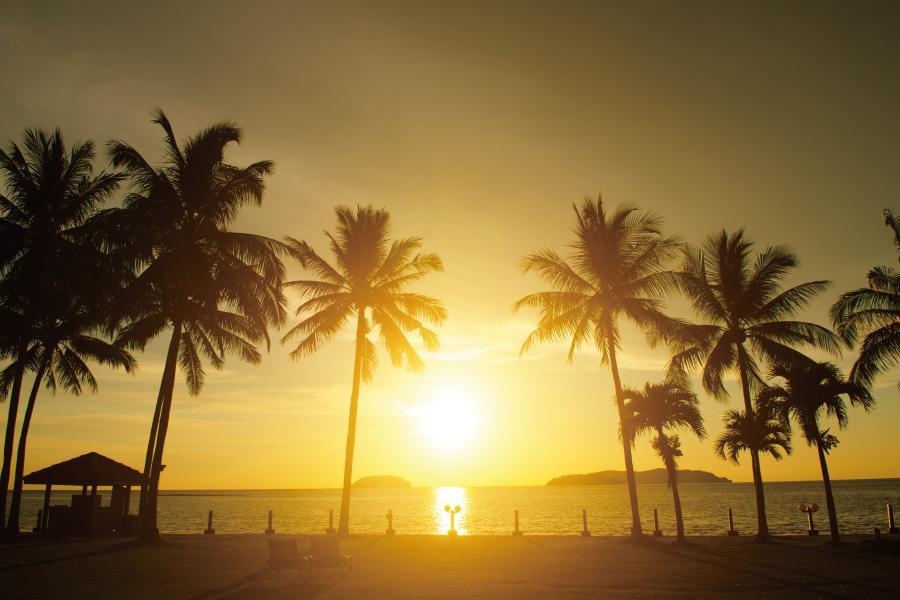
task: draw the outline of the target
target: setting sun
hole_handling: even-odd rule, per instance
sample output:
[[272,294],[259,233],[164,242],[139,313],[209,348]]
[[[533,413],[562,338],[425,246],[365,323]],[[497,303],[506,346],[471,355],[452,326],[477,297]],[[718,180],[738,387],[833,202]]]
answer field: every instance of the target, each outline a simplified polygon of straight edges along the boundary
[[477,394],[464,386],[447,386],[436,391],[428,403],[411,409],[410,413],[419,420],[420,431],[430,445],[437,450],[446,451],[462,449],[473,439],[483,420],[477,408]]

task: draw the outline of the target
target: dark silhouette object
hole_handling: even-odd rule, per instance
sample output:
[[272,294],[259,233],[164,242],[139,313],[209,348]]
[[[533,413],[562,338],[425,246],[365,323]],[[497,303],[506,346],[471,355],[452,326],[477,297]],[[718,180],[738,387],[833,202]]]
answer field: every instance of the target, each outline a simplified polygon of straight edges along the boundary
[[296,539],[267,539],[268,551],[268,555],[267,566],[276,571],[287,569],[296,569],[301,571],[307,566],[307,560],[299,554]]
[[735,530],[734,526],[733,513],[731,507],[728,510],[728,518],[729,528],[727,534],[729,536],[737,536],[740,534]]
[[[871,386],[877,374],[897,365],[900,360],[900,270],[887,266],[875,266],[868,273],[869,287],[857,289],[843,294],[831,308],[831,319],[837,331],[849,346],[855,345],[861,335],[865,335],[861,344],[858,357],[851,370],[849,377],[850,381],[865,386]],[[892,230],[900,262],[900,220],[890,210],[885,210],[885,222]],[[897,386],[900,390],[900,381]]]
[[306,557],[307,562],[313,566],[320,569],[334,568],[339,567],[348,571],[352,571],[352,558],[341,553],[339,544],[340,538],[335,536],[312,536],[310,539],[311,553]]
[[275,531],[273,527],[273,514],[272,510],[268,510],[268,526],[266,530],[265,529],[265,534],[270,535],[275,534]]
[[395,367],[406,365],[411,371],[421,371],[425,365],[405,335],[414,331],[420,335],[427,349],[434,350],[438,347],[438,336],[425,324],[441,324],[446,318],[446,311],[439,301],[428,296],[404,291],[407,285],[443,268],[440,258],[434,253],[420,253],[421,238],[413,237],[391,241],[391,222],[388,212],[370,207],[335,208],[338,223],[335,234],[326,233],[335,259],[335,267],[328,263],[308,244],[289,237],[286,241],[292,255],[319,279],[290,281],[285,286],[295,288],[305,300],[297,310],[296,315],[309,314],[282,338],[282,344],[299,337],[300,341],[290,355],[295,360],[313,353],[330,340],[352,319],[356,319],[356,342],[338,534],[348,534],[353,461],[360,383],[372,380],[377,362],[376,346],[367,337],[376,327]]
[[[599,196],[596,202],[587,197],[580,207],[573,206],[576,216],[575,237],[565,258],[549,248],[524,256],[522,263],[525,272],[534,271],[551,286],[551,290],[530,294],[513,305],[516,311],[524,307],[536,308],[540,313],[538,324],[522,345],[520,354],[524,354],[539,342],[570,341],[568,360],[572,360],[576,350],[584,344],[591,344],[600,352],[602,363],[610,365],[623,440],[630,440],[617,359],[620,319],[624,317],[645,331],[652,345],[680,324],[662,314],[659,297],[673,286],[672,275],[661,270],[677,251],[678,239],[661,234],[661,218],[634,208],[621,206],[609,213]],[[631,448],[627,442],[622,444],[632,517],[632,536],[642,535]]]
[[513,536],[522,536],[523,532],[520,530],[519,517],[519,511],[515,509],[514,514],[514,530],[512,533]]
[[386,535],[395,535],[395,532],[393,528],[393,519],[392,510],[388,510],[386,515],[387,521],[387,527],[386,532],[385,530]]
[[[129,502],[131,486],[140,486],[142,479],[141,472],[95,452],[89,453],[36,471],[25,476],[24,483],[46,485],[42,513],[43,520],[39,525],[40,532],[55,536],[76,536],[117,532],[124,533],[129,523]],[[50,506],[50,494],[53,485],[82,486],[81,495],[72,495],[72,506]],[[112,499],[109,507],[100,507],[101,498],[97,493],[97,486],[112,486]],[[91,492],[89,497],[86,492],[90,486]]]
[[444,509],[450,516],[450,527],[448,531],[448,536],[457,536],[458,533],[455,527],[455,515],[461,511],[461,509],[459,505],[452,507],[449,505],[445,505]]
[[[792,346],[799,345],[823,349],[836,354],[840,350],[839,338],[829,330],[817,324],[788,319],[828,286],[828,281],[811,281],[780,291],[782,279],[798,265],[798,258],[785,246],[769,246],[753,258],[753,244],[746,240],[742,230],[733,234],[724,231],[708,238],[701,248],[685,248],[683,269],[675,275],[679,286],[692,303],[694,311],[707,323],[685,327],[674,346],[675,353],[669,364],[670,374],[681,379],[694,370],[702,370],[703,388],[719,399],[728,397],[722,378],[728,371],[737,371],[744,400],[744,412],[749,422],[753,421],[752,389],[761,383],[759,360],[772,364],[802,355]],[[757,534],[761,539],[769,536],[758,451],[747,448],[750,452],[757,507]]]
[[[715,442],[714,447],[716,452],[721,458],[730,460],[738,465],[741,452],[748,451],[752,457],[766,452],[779,461],[782,457],[782,452],[790,454],[791,450],[790,439],[790,429],[784,422],[777,408],[770,402],[761,403],[757,397],[755,409],[749,413],[732,409],[723,414],[725,429]],[[757,510],[761,507],[762,488],[760,471],[760,487],[757,491]],[[765,529],[766,535],[757,534],[757,539],[763,542],[768,536],[768,530]],[[758,459],[754,464],[759,472]],[[765,524],[764,519],[758,523]]]
[[818,504],[812,503],[801,503],[798,507],[800,511],[807,515],[808,523],[808,536],[818,536],[818,531],[815,527],[813,517],[813,513],[817,512],[819,508]]
[[654,514],[654,526],[653,537],[662,537],[663,533],[660,529],[659,524],[658,511],[655,507],[653,510]]
[[582,537],[590,537],[591,534],[588,528],[587,512],[585,508],[582,512],[583,528],[581,534]]
[[894,513],[893,506],[890,502],[886,505],[888,520],[888,526],[889,534],[893,535],[900,534],[900,530],[896,526],[894,518]]
[[141,538],[146,541],[157,540],[157,498],[177,367],[182,369],[190,394],[199,395],[204,381],[204,356],[215,369],[223,365],[226,352],[233,352],[249,363],[259,363],[261,356],[256,344],[269,344],[267,327],[281,325],[286,317],[283,289],[284,266],[278,256],[285,249],[280,242],[257,235],[228,230],[243,205],[262,203],[265,176],[272,172],[273,163],[263,160],[242,168],[225,163],[225,150],[232,144],[241,142],[242,131],[231,123],[215,123],[179,145],[166,115],[158,108],[153,121],[163,129],[166,157],[162,166],[154,167],[134,148],[119,140],[108,143],[113,165],[124,169],[132,183],[132,191],[124,199],[123,208],[106,210],[96,219],[107,233],[106,244],[138,268],[138,274],[122,295],[113,324],[123,324],[116,343],[138,349],[170,327],[172,331],[148,441],[141,501]]
[[85,385],[96,392],[97,384],[86,362],[91,359],[130,371],[136,365],[130,354],[94,336],[103,324],[108,297],[112,295],[124,276],[124,270],[97,248],[86,224],[90,216],[116,191],[122,178],[121,174],[94,173],[92,163],[95,156],[93,142],[78,143],[67,152],[61,133],[27,129],[22,149],[12,142],[6,152],[0,150],[0,170],[5,176],[9,196],[0,196],[0,359],[12,359],[0,375],[0,398],[10,397],[0,488],[0,521],[5,514],[7,490],[10,478],[13,437],[24,373],[29,370],[35,374],[19,437],[7,532],[15,535],[19,530],[19,516],[28,434],[38,392],[42,384],[55,391],[57,385],[78,396]]
[[327,534],[335,534],[336,532],[334,526],[334,511],[329,509],[329,522],[328,527],[325,532]]
[[844,396],[848,398],[852,406],[860,406],[867,411],[871,410],[875,402],[866,387],[845,380],[838,367],[832,363],[815,362],[805,357],[773,366],[769,375],[776,380],[781,380],[782,384],[772,384],[762,389],[758,396],[764,402],[773,404],[780,412],[788,428],[793,418],[800,426],[802,434],[808,445],[816,446],[825,490],[826,504],[832,542],[839,542],[838,521],[826,457],[838,443],[838,438],[830,433],[828,429],[822,430],[819,421],[821,417],[832,417],[841,429],[845,429],[849,421]]
[[[684,385],[674,381],[668,381],[656,384],[645,384],[643,391],[627,387],[622,393],[626,400],[625,413],[629,420],[629,429],[632,435],[629,444],[634,445],[637,435],[646,432],[652,432],[656,434],[651,444],[664,463],[668,476],[668,484],[672,492],[676,522],[677,539],[682,543],[685,539],[683,517],[678,485],[677,459],[682,456],[679,437],[675,434],[670,435],[665,432],[670,429],[685,429],[692,432],[700,439],[705,438],[706,434],[697,396]],[[658,521],[653,535],[659,532]]]
[[207,529],[202,532],[206,535],[215,535],[215,530],[213,527],[213,511],[209,509],[208,516],[208,520]]
[[[626,484],[626,472],[619,470],[605,470],[591,473],[563,475],[552,479],[545,485],[550,486],[577,485],[575,486],[594,485]],[[730,479],[717,476],[707,471],[687,469],[679,469],[679,483],[732,483]],[[635,479],[638,484],[645,483],[652,484],[668,482],[668,472],[664,467],[654,469],[642,470],[635,470]]]

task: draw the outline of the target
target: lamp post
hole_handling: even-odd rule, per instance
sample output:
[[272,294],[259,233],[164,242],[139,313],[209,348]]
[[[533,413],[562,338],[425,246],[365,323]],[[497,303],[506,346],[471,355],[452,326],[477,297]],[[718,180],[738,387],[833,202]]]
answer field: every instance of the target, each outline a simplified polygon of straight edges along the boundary
[[445,512],[449,513],[450,517],[450,528],[448,532],[448,536],[456,536],[458,533],[455,527],[455,515],[461,511],[461,507],[457,505],[451,508],[449,504],[444,507]]
[[817,511],[819,507],[816,503],[801,503],[798,507],[800,511],[807,514],[808,522],[808,536],[817,536],[818,532],[815,528],[813,520],[813,513]]

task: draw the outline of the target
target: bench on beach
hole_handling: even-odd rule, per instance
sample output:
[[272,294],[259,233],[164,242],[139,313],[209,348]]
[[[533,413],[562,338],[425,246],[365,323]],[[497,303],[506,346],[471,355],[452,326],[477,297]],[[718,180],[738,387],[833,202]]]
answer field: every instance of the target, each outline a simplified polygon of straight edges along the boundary
[[335,536],[314,536],[310,538],[311,552],[305,555],[299,553],[296,539],[267,539],[269,556],[267,563],[269,567],[275,570],[288,569],[294,569],[303,570],[308,564],[320,569],[341,567],[352,571],[352,561],[350,557],[341,553],[339,546],[339,539]]

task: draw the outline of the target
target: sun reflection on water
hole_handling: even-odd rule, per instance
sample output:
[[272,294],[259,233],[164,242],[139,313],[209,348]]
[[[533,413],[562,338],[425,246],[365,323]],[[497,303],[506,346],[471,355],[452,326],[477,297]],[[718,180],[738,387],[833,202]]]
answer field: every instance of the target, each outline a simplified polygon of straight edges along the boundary
[[441,487],[434,490],[434,534],[446,535],[450,527],[450,514],[444,510],[448,504],[451,508],[459,506],[461,510],[455,516],[455,526],[459,535],[466,535],[468,531],[468,501],[464,487]]

